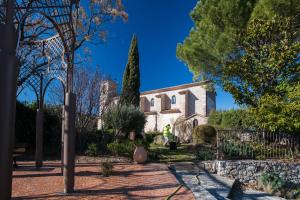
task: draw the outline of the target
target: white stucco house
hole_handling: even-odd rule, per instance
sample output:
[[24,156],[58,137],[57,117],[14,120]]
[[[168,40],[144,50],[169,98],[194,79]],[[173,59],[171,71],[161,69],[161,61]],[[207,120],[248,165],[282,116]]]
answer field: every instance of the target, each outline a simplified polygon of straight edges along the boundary
[[[190,121],[193,126],[207,123],[208,116],[211,111],[216,109],[216,93],[207,91],[205,86],[211,82],[209,81],[201,81],[203,82],[198,82],[180,85],[164,88],[141,92],[140,101],[140,109],[145,113],[147,120],[145,128],[145,132],[154,131],[162,131],[165,125],[170,124],[174,133],[176,134],[176,130],[174,126],[175,122],[179,118]],[[112,102],[116,102],[118,101],[116,85],[113,81],[104,81],[102,85],[101,105],[106,105]],[[99,121],[98,126],[101,126],[101,121]]]

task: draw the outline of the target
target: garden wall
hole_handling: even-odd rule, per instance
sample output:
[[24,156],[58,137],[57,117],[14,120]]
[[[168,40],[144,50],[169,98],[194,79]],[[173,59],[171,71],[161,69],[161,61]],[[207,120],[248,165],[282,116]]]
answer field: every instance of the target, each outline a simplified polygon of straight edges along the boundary
[[207,170],[212,171],[210,172],[215,172],[219,175],[224,176],[235,179],[240,179],[240,181],[246,184],[256,185],[257,180],[262,172],[270,170],[277,172],[283,179],[296,183],[300,184],[300,163],[288,163],[276,161],[266,161],[248,160],[243,161],[214,161],[202,162]]

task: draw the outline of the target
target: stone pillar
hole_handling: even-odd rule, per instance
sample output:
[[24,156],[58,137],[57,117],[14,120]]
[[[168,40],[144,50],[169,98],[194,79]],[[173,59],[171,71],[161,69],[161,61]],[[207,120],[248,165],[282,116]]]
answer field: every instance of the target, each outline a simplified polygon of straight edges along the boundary
[[63,171],[64,181],[64,193],[70,193],[74,192],[74,183],[75,161],[75,127],[76,105],[76,95],[72,93],[66,93],[65,106],[65,111],[64,118],[65,116],[64,125],[64,154],[63,161],[64,167]]
[[157,112],[160,112],[168,109],[167,100],[168,102],[168,96],[165,94],[158,94],[160,95],[156,95],[157,100],[158,100],[156,108],[157,108]]
[[182,112],[186,118],[187,117],[189,116],[189,93],[191,93],[187,90],[184,90],[186,91],[182,91],[178,93],[181,95],[181,102],[180,104]]
[[38,168],[42,167],[43,163],[43,124],[44,120],[43,118],[44,116],[43,107],[41,107],[37,109],[36,120],[36,150],[35,155],[36,167]]
[[141,97],[140,100],[140,110],[143,112],[150,112],[151,111],[149,99],[148,101],[147,97],[143,96],[145,97]]
[[167,110],[167,95],[166,94],[162,94],[161,97],[161,111]]
[[161,102],[161,95],[156,95],[155,98],[156,96],[155,103],[155,110],[158,112],[156,113],[160,113],[162,111]]
[[14,0],[8,0],[7,4],[6,17],[7,18],[6,25],[0,24],[0,92],[1,97],[0,100],[0,200],[7,200],[11,199],[12,183],[12,158],[13,148],[15,119],[16,97],[16,86],[18,73],[17,66],[17,60],[15,54],[15,50],[17,38],[17,34],[15,33],[13,24],[14,6]]

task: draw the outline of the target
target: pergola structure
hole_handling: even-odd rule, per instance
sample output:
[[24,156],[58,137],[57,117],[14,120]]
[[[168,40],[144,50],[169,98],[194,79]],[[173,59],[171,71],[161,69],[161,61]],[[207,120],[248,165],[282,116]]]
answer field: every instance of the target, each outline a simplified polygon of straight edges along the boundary
[[[74,188],[75,146],[75,111],[76,97],[72,92],[74,55],[76,40],[75,32],[76,28],[73,22],[76,17],[76,9],[78,9],[79,0],[0,0],[0,93],[2,96],[0,99],[0,200],[11,199],[12,181],[12,154],[14,141],[14,128],[16,96],[18,80],[24,79],[24,85],[31,85],[36,91],[39,101],[37,132],[37,143],[36,160],[37,166],[42,166],[42,160],[41,154],[42,150],[42,127],[38,127],[42,124],[42,111],[43,99],[47,86],[53,78],[60,79],[64,82],[65,90],[64,119],[63,127],[64,149],[63,173],[65,186],[63,191],[66,193],[73,192]],[[57,34],[48,38],[44,38],[26,37],[27,25],[28,21],[34,19],[36,14],[42,16],[52,24]],[[28,47],[33,47],[25,62],[20,64],[20,52]],[[34,26],[34,22],[29,25]]]
[[[34,57],[23,65],[19,74],[19,80],[25,80],[23,84],[19,86],[18,90],[18,94],[25,88],[31,88],[35,94],[37,99],[36,131],[36,148],[35,155],[36,167],[42,167],[43,163],[43,126],[44,110],[43,112],[44,104],[44,98],[48,87],[50,83],[54,80],[59,80],[64,88],[66,88],[66,81],[68,66],[64,60],[64,46],[58,33],[54,36],[43,40],[36,41],[30,44],[34,47],[35,51],[30,52],[30,56]],[[62,127],[62,133],[64,132]],[[63,153],[61,157],[63,158]],[[63,136],[62,139],[63,142]]]

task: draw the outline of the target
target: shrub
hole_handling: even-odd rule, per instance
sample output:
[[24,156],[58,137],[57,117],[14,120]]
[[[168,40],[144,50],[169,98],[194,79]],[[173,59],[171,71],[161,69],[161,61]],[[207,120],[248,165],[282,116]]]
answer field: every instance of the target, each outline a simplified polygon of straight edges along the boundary
[[195,144],[215,144],[216,142],[216,133],[217,135],[215,128],[211,126],[207,125],[201,125],[194,128],[192,136],[194,145]]
[[162,133],[157,131],[152,131],[154,132],[148,132],[145,134],[146,138],[145,139],[147,142],[148,143],[150,144],[154,142],[154,138],[159,135],[162,135]]
[[132,157],[134,152],[135,146],[134,142],[129,140],[124,140],[120,141],[115,141],[107,145],[107,149],[114,155],[119,156],[125,156]]
[[283,187],[285,183],[284,181],[277,173],[273,172],[263,172],[260,177],[259,180],[259,184],[264,190],[265,191],[269,193],[274,194],[274,193],[279,191]]
[[133,131],[138,134],[140,134],[144,128],[145,122],[146,124],[146,119],[144,113],[142,112],[137,108],[131,105],[130,106],[126,105],[116,104],[118,105],[111,105],[106,111],[103,116],[104,127],[106,130],[112,128],[116,137],[118,137],[125,138],[129,133]]
[[[79,146],[80,145],[76,146],[76,148],[78,153],[84,152],[84,153],[89,149],[89,145],[93,144],[91,143],[97,144],[98,150],[99,151],[100,151],[100,147],[102,147],[103,139],[103,133],[100,131],[90,131],[83,134],[81,134],[77,132],[77,134],[80,134],[81,149]],[[76,144],[78,144],[78,142],[79,138],[77,136],[76,140],[77,138]]]
[[158,135],[154,137],[154,141],[153,142],[154,144],[162,146],[164,144],[165,140],[164,136],[162,135]]
[[[36,107],[37,109],[36,103],[29,103],[31,104],[18,102],[16,104],[15,139],[15,143],[26,143],[27,147],[26,152],[33,153],[35,148],[36,120]],[[56,158],[60,156],[61,142],[61,134],[60,136],[61,128],[61,107],[57,106],[53,106],[45,105],[44,110],[44,127],[43,134],[44,156],[47,158]]]
[[216,127],[221,127],[222,119],[223,112],[221,111],[213,111],[209,114],[208,123],[208,124]]
[[149,141],[146,139],[148,138],[144,139],[136,139],[134,142],[135,146],[142,146],[146,149],[149,149],[150,145],[152,142],[150,141],[153,141],[149,139]]
[[93,157],[98,155],[99,152],[97,144],[93,143],[90,143],[90,145],[89,143],[86,151],[85,154],[88,156],[93,156]]
[[236,110],[232,109],[231,110],[223,111],[215,111],[211,113],[210,114],[208,120],[208,124],[213,126],[217,128],[224,128],[243,129],[247,129],[247,130],[256,128],[256,126],[252,117],[251,113],[246,109],[240,109]]
[[204,160],[202,161],[210,160],[214,160],[215,158],[215,156],[213,152],[209,149],[202,148],[198,150],[196,155],[199,160]]
[[104,163],[101,163],[100,168],[100,172],[103,176],[107,176],[106,177],[111,175],[113,170],[113,164],[109,162],[103,162]]
[[239,141],[234,141],[226,140],[222,142],[221,147],[222,152],[226,158],[252,158],[253,156],[251,152],[253,152],[253,146],[250,144],[243,144]]
[[154,142],[154,138],[155,136],[151,134],[145,134],[145,139],[148,144],[150,144]]

